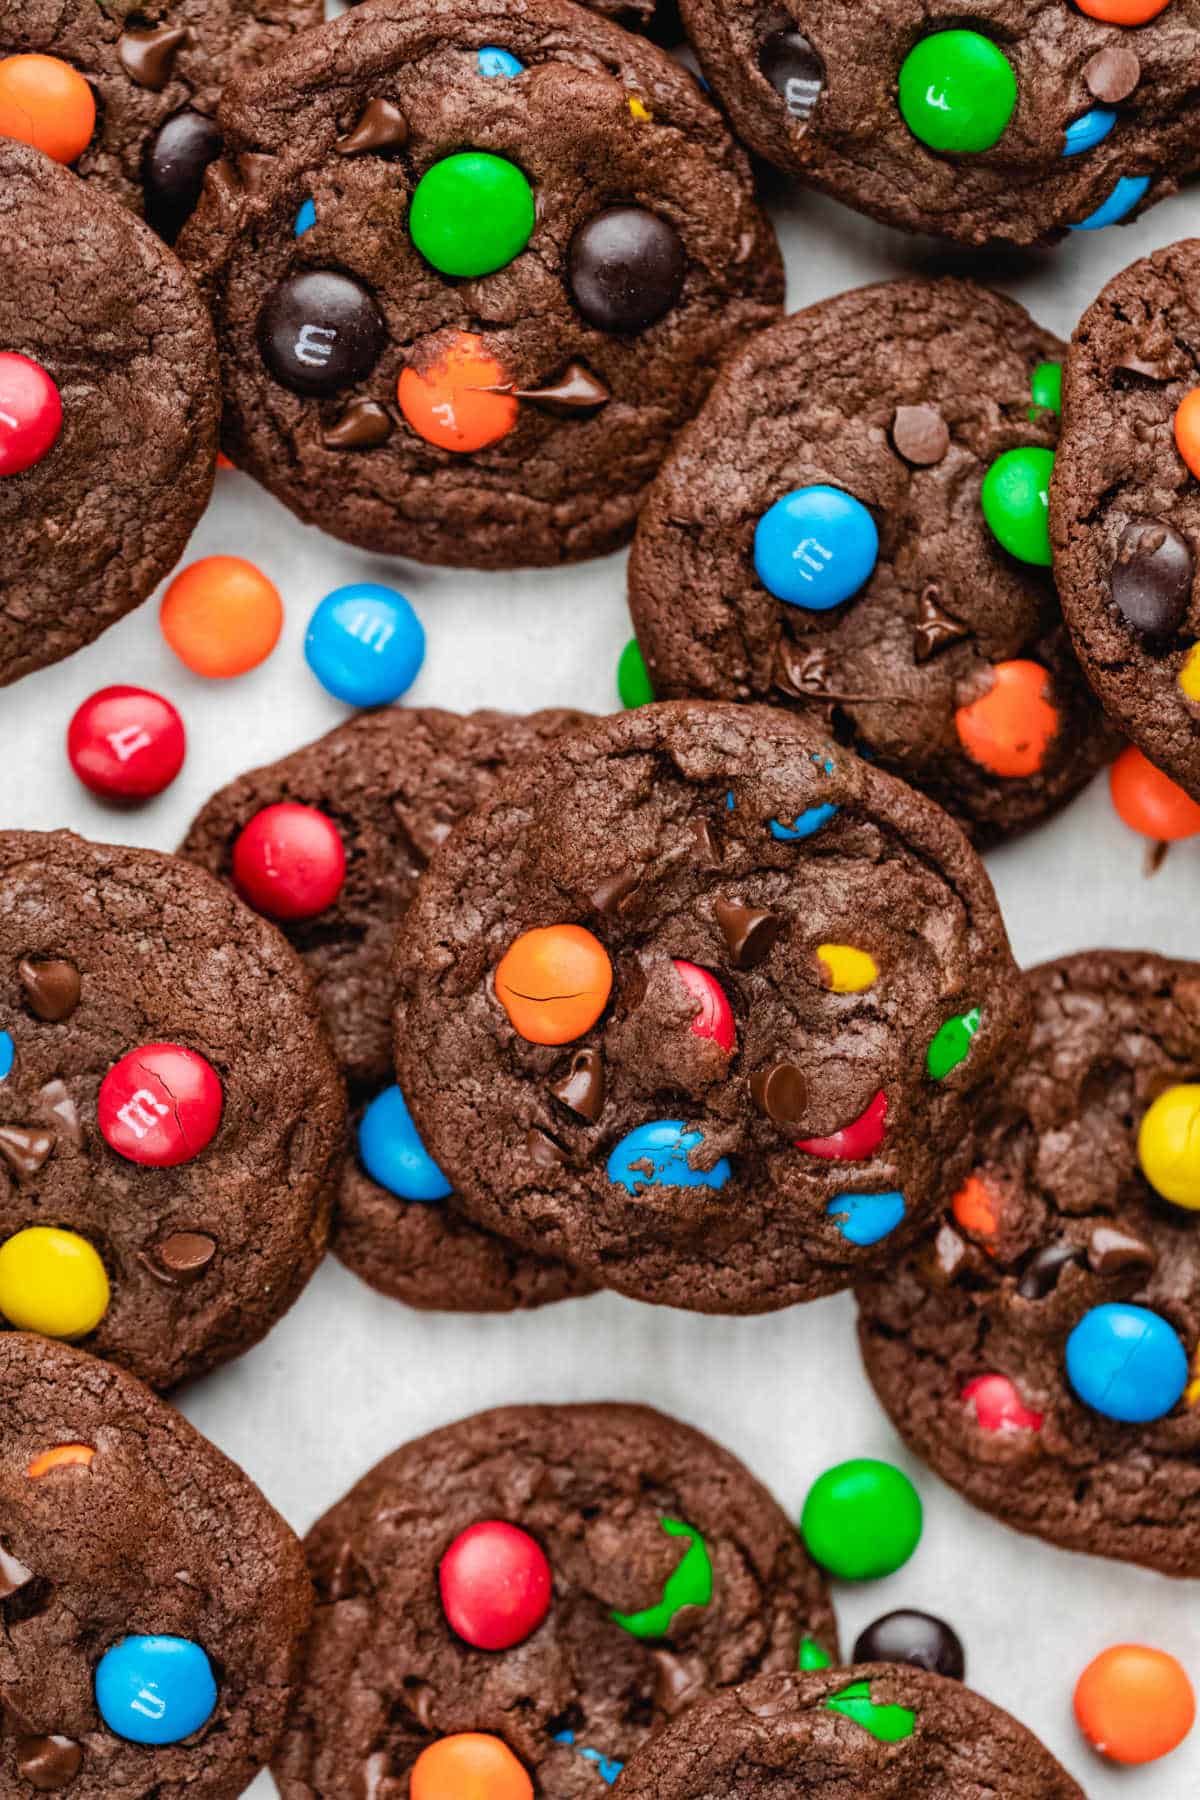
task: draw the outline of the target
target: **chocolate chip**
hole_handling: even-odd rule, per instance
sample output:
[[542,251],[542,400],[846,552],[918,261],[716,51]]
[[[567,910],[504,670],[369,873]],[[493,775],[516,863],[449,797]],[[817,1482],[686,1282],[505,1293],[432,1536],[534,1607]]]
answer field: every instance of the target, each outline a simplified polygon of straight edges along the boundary
[[371,153],[386,154],[399,150],[407,143],[410,135],[408,121],[398,107],[384,98],[375,98],[370,101],[353,130],[346,136],[337,141],[335,148],[339,155],[348,156]]
[[1183,622],[1190,601],[1194,574],[1194,556],[1188,543],[1174,527],[1164,521],[1146,518],[1132,520],[1125,528],[1111,573],[1112,599],[1127,621],[1146,636],[1156,638],[1171,636]]
[[790,1063],[777,1063],[765,1069],[755,1071],[750,1078],[751,1094],[758,1109],[775,1124],[785,1131],[794,1131],[802,1127],[804,1110],[808,1099],[807,1084],[800,1070]]
[[779,641],[776,656],[776,668],[773,678],[775,685],[794,696],[820,698],[826,695],[831,683],[831,675],[827,653],[821,648],[802,648],[785,634]]
[[577,229],[568,252],[568,280],[576,305],[589,323],[606,332],[625,333],[643,330],[664,316],[679,300],[686,272],[686,255],[680,235],[672,224],[642,207],[624,206],[605,209]]
[[971,635],[968,627],[941,607],[938,587],[930,583],[919,598],[914,635],[913,653],[915,662],[922,665],[951,643],[962,640]]
[[117,43],[117,55],[123,69],[134,83],[150,91],[162,91],[171,79],[176,54],[191,35],[188,27],[174,27],[164,24],[156,27],[124,30]]
[[275,165],[275,157],[266,153],[245,152],[240,154],[237,160],[238,173],[244,192],[254,199],[263,192],[268,176]]
[[951,440],[948,426],[938,408],[931,404],[901,406],[897,408],[892,425],[892,440],[896,450],[907,462],[919,467],[931,467],[941,462],[948,452]]
[[359,381],[373,369],[386,343],[387,327],[375,299],[359,282],[333,270],[310,270],[291,275],[276,287],[260,313],[258,332],[261,355],[277,381],[300,394],[326,395]]
[[1088,1247],[1088,1262],[1093,1271],[1103,1277],[1134,1272],[1147,1274],[1155,1268],[1158,1260],[1154,1249],[1139,1238],[1113,1227],[1099,1226],[1092,1233]]
[[29,1007],[40,1020],[56,1023],[64,1021],[76,1010],[80,999],[81,981],[78,969],[70,962],[60,959],[37,961],[23,958],[18,967],[18,975]]
[[507,390],[515,398],[543,406],[553,412],[569,413],[596,410],[611,400],[611,393],[604,383],[582,364],[572,361],[557,381],[535,388],[511,388]]
[[15,1757],[17,1772],[22,1779],[38,1792],[55,1792],[67,1787],[79,1773],[83,1759],[83,1751],[79,1744],[64,1736],[37,1736],[18,1736],[15,1745]]
[[574,1054],[568,1075],[551,1085],[550,1092],[565,1105],[590,1123],[596,1123],[603,1109],[606,1085],[603,1060],[600,1052],[594,1049],[583,1049]]
[[657,1709],[668,1718],[673,1718],[686,1709],[709,1685],[709,1677],[703,1662],[696,1658],[684,1659],[665,1649],[657,1649],[652,1652],[655,1668],[654,1698]]
[[797,31],[777,31],[768,36],[760,48],[758,62],[762,74],[784,101],[789,115],[799,123],[807,123],[811,118],[825,84],[825,70],[822,60],[808,39]]
[[20,1180],[28,1179],[37,1174],[54,1150],[55,1138],[53,1133],[33,1127],[3,1126],[0,1130],[0,1157]]
[[34,1579],[34,1573],[0,1543],[0,1601],[19,1591]]
[[769,954],[785,927],[787,921],[778,914],[748,907],[736,901],[718,899],[715,904],[716,919],[737,968],[750,969],[761,963]]
[[66,1085],[61,1079],[55,1078],[45,1084],[39,1091],[37,1098],[41,1112],[55,1125],[59,1133],[77,1146],[83,1142],[83,1135],[76,1106],[67,1089]]
[[1140,59],[1133,50],[1123,45],[1111,45],[1097,52],[1084,66],[1083,75],[1086,86],[1096,100],[1112,105],[1125,99],[1137,88],[1141,75]]
[[690,849],[692,857],[702,868],[713,868],[719,866],[722,859],[716,840],[707,820],[697,817],[690,822],[691,842]]
[[170,1235],[157,1246],[156,1257],[161,1270],[175,1285],[191,1286],[203,1277],[214,1259],[217,1248],[216,1240],[206,1233],[178,1232]]
[[548,1169],[557,1167],[566,1163],[566,1154],[550,1135],[538,1128],[532,1126],[526,1134],[526,1149],[531,1161],[537,1166]]
[[1037,1252],[1020,1276],[1017,1286],[1018,1296],[1034,1302],[1048,1297],[1055,1289],[1063,1269],[1068,1265],[1082,1261],[1082,1252],[1071,1243],[1060,1243],[1046,1246]]
[[323,433],[323,442],[326,448],[334,450],[359,450],[376,448],[389,441],[393,428],[391,416],[383,406],[369,399],[357,398],[350,402],[339,420]]
[[609,916],[620,913],[642,885],[641,877],[636,871],[624,870],[606,878],[597,884],[590,897],[593,908],[602,915]]
[[951,1225],[944,1221],[937,1233],[924,1265],[931,1278],[940,1285],[947,1286],[953,1283],[971,1259],[971,1250],[967,1243]]

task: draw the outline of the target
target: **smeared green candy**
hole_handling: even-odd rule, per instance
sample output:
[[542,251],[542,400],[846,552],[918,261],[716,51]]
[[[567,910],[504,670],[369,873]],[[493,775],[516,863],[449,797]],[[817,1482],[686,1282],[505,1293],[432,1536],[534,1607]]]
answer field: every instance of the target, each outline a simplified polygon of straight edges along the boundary
[[1029,411],[1031,421],[1036,422],[1042,413],[1049,412],[1061,417],[1063,369],[1060,363],[1047,361],[1038,365],[1034,371],[1031,382],[1031,396],[1033,404]]
[[963,1014],[952,1017],[943,1024],[930,1043],[927,1053],[927,1071],[934,1081],[942,1081],[968,1057],[973,1039],[981,1026],[981,1010],[977,1007]]
[[801,1671],[822,1670],[832,1666],[832,1657],[813,1638],[804,1638],[800,1643],[798,1666]]
[[690,1539],[689,1546],[680,1562],[666,1581],[661,1601],[654,1607],[632,1614],[611,1613],[611,1617],[622,1629],[639,1638],[652,1639],[666,1637],[677,1613],[689,1606],[707,1606],[712,1600],[713,1580],[711,1560],[702,1536],[694,1527],[680,1521],[664,1518],[659,1523],[667,1536]]
[[627,709],[634,709],[655,701],[655,695],[637,638],[631,638],[622,652],[618,663],[617,678],[618,692],[623,706]]
[[916,1715],[913,1710],[895,1704],[877,1705],[870,1699],[870,1684],[866,1679],[852,1684],[826,1700],[826,1709],[842,1713],[881,1742],[894,1743],[902,1741],[911,1736],[915,1726]]

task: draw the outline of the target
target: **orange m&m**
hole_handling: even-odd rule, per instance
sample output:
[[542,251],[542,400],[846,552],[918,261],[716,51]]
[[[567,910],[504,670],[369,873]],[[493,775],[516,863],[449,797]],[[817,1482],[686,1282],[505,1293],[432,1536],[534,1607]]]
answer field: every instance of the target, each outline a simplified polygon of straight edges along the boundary
[[533,1787],[530,1777],[516,1757],[499,1738],[483,1733],[462,1733],[440,1739],[427,1747],[412,1767],[409,1786],[411,1800],[533,1800]]
[[1077,0],[1078,9],[1091,18],[1113,25],[1134,26],[1146,23],[1159,15],[1169,5],[1169,0]]
[[1174,434],[1177,448],[1192,474],[1200,480],[1200,388],[1194,388],[1185,397],[1177,409],[1174,421]]
[[966,754],[992,774],[1013,778],[1033,776],[1043,767],[1049,745],[1059,730],[1059,713],[1048,697],[1050,678],[1047,669],[1027,659],[997,663],[992,669],[993,683],[987,694],[956,711],[955,722],[960,742]]
[[994,1236],[997,1229],[997,1220],[993,1198],[983,1181],[977,1176],[971,1174],[954,1196],[952,1202],[952,1211],[957,1222],[964,1229],[977,1235],[987,1237]]
[[213,679],[237,676],[261,664],[275,647],[283,625],[283,605],[277,589],[253,563],[234,556],[209,556],[190,565],[173,579],[161,601],[160,626],[170,647],[185,665],[196,673]]
[[1136,747],[1130,746],[1119,755],[1110,771],[1110,792],[1114,808],[1124,823],[1133,830],[1156,842],[1165,843],[1178,841],[1200,834],[1200,805],[1168,776],[1151,763]]
[[611,960],[600,941],[582,926],[556,925],[527,931],[515,940],[496,969],[495,989],[516,1032],[528,1041],[549,1046],[568,1043],[585,1034],[603,1013],[611,991],[613,976]]
[[1196,1713],[1195,1696],[1188,1676],[1176,1658],[1163,1651],[1138,1645],[1127,1644],[1111,1647],[1093,1660],[1079,1677],[1074,1696],[1075,1717],[1083,1734],[1098,1752],[1118,1764],[1141,1764],[1156,1760],[1177,1747],[1190,1732]]
[[398,384],[398,400],[407,422],[420,437],[440,448],[463,453],[481,450],[505,437],[517,422],[519,405],[511,393],[486,391],[511,385],[509,375],[486,347],[483,337],[468,333],[454,333],[439,341],[442,345],[432,359],[403,369]]
[[96,103],[88,82],[74,67],[57,57],[38,54],[22,54],[0,59],[0,135],[30,144],[60,164],[73,164],[82,154],[92,139],[96,121]]
[[72,1467],[90,1468],[96,1453],[92,1447],[77,1442],[58,1446],[44,1452],[33,1459],[26,1470],[27,1478],[39,1479],[57,1469]]

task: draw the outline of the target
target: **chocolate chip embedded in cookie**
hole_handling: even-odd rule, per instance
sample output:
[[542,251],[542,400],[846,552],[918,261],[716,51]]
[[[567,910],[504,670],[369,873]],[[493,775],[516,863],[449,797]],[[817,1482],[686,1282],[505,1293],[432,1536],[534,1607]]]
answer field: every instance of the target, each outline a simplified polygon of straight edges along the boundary
[[1021,0],[968,0],[950,13],[934,14],[922,0],[681,0],[682,17],[707,75],[743,142],[782,168],[886,223],[971,244],[1051,244],[1069,230],[1092,230],[1124,221],[1172,192],[1196,165],[1196,72],[1200,64],[1200,0],[1147,0],[1136,19],[1101,0],[1085,7],[1058,0],[1032,8]]
[[645,1407],[619,1404],[510,1407],[477,1415],[410,1443],[380,1463],[316,1524],[305,1543],[319,1598],[303,1683],[273,1772],[284,1800],[336,1800],[359,1784],[363,1792],[466,1793],[488,1773],[479,1791],[592,1800],[652,1733],[710,1689],[725,1688],[758,1672],[793,1669],[804,1647],[826,1662],[837,1655],[834,1620],[821,1578],[784,1513],[743,1466],[701,1433]]
[[1054,458],[1063,346],[1016,304],[970,282],[898,280],[824,301],[758,334],[729,360],[699,417],[677,440],[641,516],[630,566],[630,604],[654,689],[660,697],[767,701],[812,715],[824,728],[938,799],[980,843],[996,842],[1034,824],[1063,805],[1117,747],[1073,657],[1050,573],[1045,490]]
[[1008,1524],[1066,1547],[1135,1562],[1178,1576],[1200,1575],[1200,1164],[1196,1151],[1200,1098],[1200,964],[1103,949],[1044,965],[1024,978],[1036,1012],[1031,1048],[1014,1077],[992,1094],[973,1131],[974,1168],[952,1198],[936,1239],[861,1291],[860,1336],[870,1378],[903,1436],[947,1481]]
[[311,1591],[299,1543],[247,1477],[132,1376],[66,1346],[11,1331],[0,1336],[0,1590],[5,1618],[0,1724],[0,1789],[8,1796],[65,1792],[74,1800],[223,1800],[242,1791],[272,1754],[285,1719],[311,1606]]
[[472,1219],[634,1296],[707,1311],[766,1311],[838,1289],[886,1264],[923,1223],[948,1165],[958,1167],[974,1092],[1018,1048],[1025,1007],[990,884],[971,848],[941,810],[804,725],[764,707],[654,705],[568,734],[497,787],[430,863],[398,940],[396,1038],[399,1080],[424,1143]]
[[564,0],[435,5],[426,0],[377,0],[302,38],[268,67],[227,88],[220,117],[230,156],[216,165],[181,247],[211,296],[222,346],[228,452],[304,519],[358,545],[428,561],[483,567],[552,564],[602,553],[624,542],[673,432],[700,407],[719,359],[743,333],[776,316],[784,287],[772,231],[755,203],[748,162],[689,73],[653,45]]

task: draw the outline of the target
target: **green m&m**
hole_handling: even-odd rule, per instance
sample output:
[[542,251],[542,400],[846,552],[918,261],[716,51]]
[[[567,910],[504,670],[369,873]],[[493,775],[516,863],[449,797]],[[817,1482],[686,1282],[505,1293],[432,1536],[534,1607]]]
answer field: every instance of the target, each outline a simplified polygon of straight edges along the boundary
[[1031,379],[1031,397],[1033,404],[1028,415],[1034,423],[1044,413],[1048,412],[1061,417],[1062,405],[1063,366],[1060,362],[1045,361],[1038,364]]
[[631,638],[622,652],[618,663],[617,676],[618,693],[623,706],[632,710],[654,701],[655,694],[637,638]]
[[908,1561],[920,1540],[923,1518],[921,1502],[910,1480],[895,1466],[875,1459],[853,1459],[825,1471],[811,1487],[804,1505],[800,1528],[806,1547],[816,1562],[837,1578],[857,1581],[877,1579],[892,1574]]
[[1015,111],[1018,91],[1015,70],[1001,49],[990,39],[974,31],[955,29],[933,33],[916,44],[903,63],[899,75],[899,109],[912,134],[932,149],[953,154],[978,153],[992,148],[1002,137]]
[[986,523],[1003,548],[1019,560],[1032,565],[1050,568],[1052,561],[1049,527],[1049,489],[1055,459],[1052,450],[1029,446],[1005,452],[992,463],[982,484],[981,501]]
[[435,163],[420,180],[412,199],[408,226],[415,246],[431,265],[444,275],[467,278],[479,277],[502,269],[526,248],[535,224],[534,198],[528,179],[515,164],[490,153],[469,151],[455,154]]

